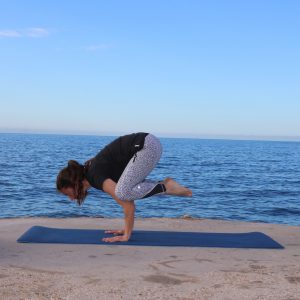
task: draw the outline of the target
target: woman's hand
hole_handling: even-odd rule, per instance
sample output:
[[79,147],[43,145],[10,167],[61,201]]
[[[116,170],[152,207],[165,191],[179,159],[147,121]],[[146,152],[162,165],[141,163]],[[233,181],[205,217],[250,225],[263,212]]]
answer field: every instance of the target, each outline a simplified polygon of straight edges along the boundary
[[108,234],[120,235],[124,235],[124,230],[106,230],[105,233]]
[[116,236],[107,238],[103,238],[102,241],[109,243],[118,242],[127,242],[129,239],[129,237],[125,235],[118,235]]

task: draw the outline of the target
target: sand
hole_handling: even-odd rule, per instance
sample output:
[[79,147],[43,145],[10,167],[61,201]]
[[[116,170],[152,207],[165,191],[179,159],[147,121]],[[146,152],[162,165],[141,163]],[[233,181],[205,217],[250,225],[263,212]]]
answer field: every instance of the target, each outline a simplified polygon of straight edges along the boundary
[[47,218],[20,218],[18,219],[0,219],[0,299],[112,299],[174,299],[178,300],[199,299],[264,299],[272,299],[295,300],[300,298],[300,227],[294,226],[198,219],[136,219],[135,229],[145,230],[165,230],[215,232],[238,232],[261,231],[270,236],[286,248],[282,250],[274,249],[235,249],[213,248],[157,247],[149,247],[106,245],[29,244],[16,243],[16,239],[33,225],[67,228],[113,229],[121,229],[122,219],[80,218],[61,219]]

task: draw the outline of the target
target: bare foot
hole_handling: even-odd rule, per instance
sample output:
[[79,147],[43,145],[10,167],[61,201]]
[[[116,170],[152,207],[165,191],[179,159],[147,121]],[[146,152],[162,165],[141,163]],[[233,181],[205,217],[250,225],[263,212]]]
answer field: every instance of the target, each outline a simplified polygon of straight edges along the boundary
[[166,188],[166,194],[171,195],[187,197],[191,197],[192,195],[192,191],[189,189],[182,186],[174,180],[171,178],[166,178],[163,182]]

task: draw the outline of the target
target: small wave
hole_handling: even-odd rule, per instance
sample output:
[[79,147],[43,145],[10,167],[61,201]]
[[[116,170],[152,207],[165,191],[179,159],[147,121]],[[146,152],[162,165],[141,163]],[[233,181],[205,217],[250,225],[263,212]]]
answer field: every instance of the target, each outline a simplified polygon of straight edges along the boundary
[[300,216],[300,209],[278,208],[274,208],[269,210],[264,210],[263,213],[264,213],[271,216],[285,216],[289,215]]
[[103,216],[99,215],[91,215],[91,214],[87,212],[88,213],[76,213],[58,212],[55,212],[51,213],[38,213],[33,216],[35,217],[39,217],[56,218],[72,218],[89,217],[93,217],[104,218]]

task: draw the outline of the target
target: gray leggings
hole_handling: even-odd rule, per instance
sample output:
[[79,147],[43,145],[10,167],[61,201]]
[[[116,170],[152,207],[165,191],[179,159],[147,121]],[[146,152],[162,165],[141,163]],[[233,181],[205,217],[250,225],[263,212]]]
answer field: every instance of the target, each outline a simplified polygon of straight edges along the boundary
[[117,197],[122,200],[134,200],[142,198],[148,194],[157,186],[158,182],[145,179],[150,173],[154,168],[158,162],[162,154],[162,147],[160,142],[158,138],[151,134],[148,134],[145,139],[144,147],[133,156],[127,165],[120,178],[116,186],[115,192]]

